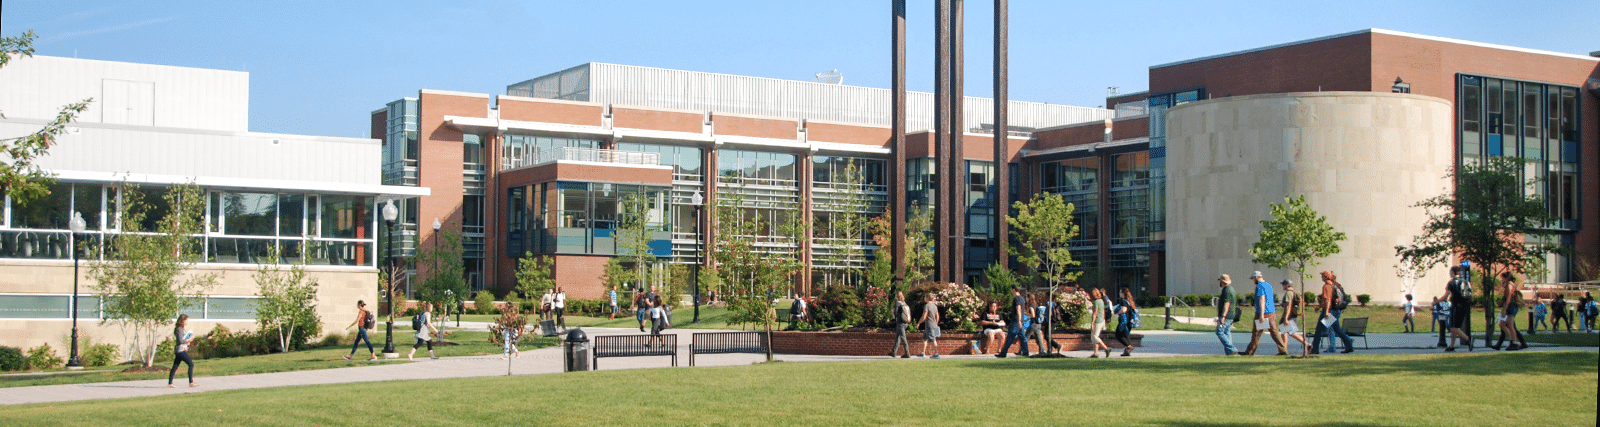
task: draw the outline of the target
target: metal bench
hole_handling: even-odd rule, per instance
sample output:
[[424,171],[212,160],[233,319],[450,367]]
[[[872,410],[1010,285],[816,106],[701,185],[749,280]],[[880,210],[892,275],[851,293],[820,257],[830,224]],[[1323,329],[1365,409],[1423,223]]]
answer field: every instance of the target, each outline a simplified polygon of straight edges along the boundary
[[604,335],[594,337],[593,360],[592,369],[598,370],[598,359],[604,357],[672,356],[672,367],[678,367],[676,335],[671,334],[656,335]]
[[697,333],[692,334],[692,342],[690,348],[690,366],[695,366],[695,354],[729,354],[738,353],[765,354],[770,361],[772,355],[770,337],[767,332],[731,332]]
[[1341,325],[1345,333],[1352,338],[1360,336],[1363,340],[1364,348],[1371,349],[1368,344],[1366,331],[1369,318],[1362,317],[1360,318],[1347,318],[1341,320]]

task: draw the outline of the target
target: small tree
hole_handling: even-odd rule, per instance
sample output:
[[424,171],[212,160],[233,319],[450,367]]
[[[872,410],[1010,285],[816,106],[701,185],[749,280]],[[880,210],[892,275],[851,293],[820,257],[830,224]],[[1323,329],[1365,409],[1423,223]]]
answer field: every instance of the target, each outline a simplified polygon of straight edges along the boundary
[[314,279],[308,279],[303,260],[290,266],[286,272],[278,263],[279,255],[277,248],[270,252],[269,262],[258,265],[257,271],[252,276],[258,287],[257,295],[262,297],[254,301],[258,324],[263,329],[273,328],[277,332],[281,352],[287,352],[301,343],[290,343],[297,327],[307,326],[302,321],[321,322],[315,313],[318,282]]
[[[1424,200],[1415,205],[1430,212],[1421,234],[1414,238],[1412,245],[1395,247],[1402,261],[1431,266],[1446,262],[1453,256],[1469,261],[1488,272],[1483,279],[1486,285],[1480,288],[1485,301],[1492,301],[1499,274],[1506,272],[1521,272],[1553,252],[1570,253],[1571,249],[1551,244],[1553,233],[1546,227],[1554,221],[1543,201],[1526,193],[1540,184],[1536,179],[1523,180],[1518,177],[1525,164],[1523,160],[1494,156],[1479,164],[1466,164],[1450,173],[1457,187],[1453,194],[1445,194]],[[1486,325],[1493,325],[1495,317],[1493,304],[1485,306]],[[1486,337],[1493,334],[1497,328],[1485,328]]]
[[204,193],[193,183],[169,188],[162,197],[168,209],[152,230],[143,229],[146,215],[152,208],[136,184],[124,183],[121,187],[122,202],[115,207],[124,232],[105,244],[106,260],[90,263],[88,275],[93,281],[92,289],[106,296],[101,324],[118,323],[134,330],[133,345],[146,367],[151,366],[155,358],[159,329],[173,321],[180,310],[192,303],[187,296],[198,295],[216,285],[216,274],[189,274],[183,280],[178,279],[202,254],[200,242],[192,237],[203,232]]
[[[721,276],[718,292],[727,296],[731,307],[738,315],[732,320],[736,323],[754,323],[770,331],[774,322],[771,300],[792,284],[792,277],[802,267],[795,244],[804,233],[806,226],[795,209],[774,209],[775,218],[768,220],[750,210],[742,194],[736,192],[726,197],[719,197],[713,211],[717,233],[711,255],[717,266],[716,274]],[[758,245],[757,236],[765,240]]]
[[543,256],[535,256],[530,252],[526,252],[518,262],[518,267],[516,273],[517,291],[529,298],[537,298],[548,290],[553,289],[555,283],[552,276],[553,264],[551,257]]
[[905,283],[921,283],[933,275],[935,238],[932,234],[933,213],[932,209],[922,206],[914,201],[910,208],[905,227],[907,233],[903,240],[909,248],[905,254],[905,270],[904,277]]
[[[631,283],[638,285],[641,292],[645,289],[636,279],[634,271],[623,266],[622,262],[620,258],[613,257],[608,259],[600,278],[603,284],[608,287],[616,287],[621,290],[626,284]],[[533,298],[541,294],[530,294],[529,297]]]
[[[0,138],[0,156],[6,157],[5,161],[0,161],[0,192],[20,204],[49,194],[48,185],[53,182],[53,174],[42,169],[34,163],[37,158],[44,156],[55,142],[58,136],[66,130],[66,125],[74,121],[77,115],[85,111],[92,98],[87,98],[82,101],[64,106],[55,117],[41,129],[31,134],[12,138]],[[0,37],[0,67],[8,66],[12,58],[31,57],[35,50],[32,45],[36,35],[30,30],[19,37]]]
[[1310,207],[1303,195],[1296,198],[1285,198],[1286,205],[1270,204],[1272,220],[1259,220],[1264,229],[1259,233],[1260,238],[1249,251],[1253,258],[1252,262],[1278,268],[1288,268],[1295,272],[1303,287],[1309,278],[1309,271],[1320,264],[1320,259],[1337,254],[1342,250],[1338,243],[1347,239],[1346,234],[1335,230],[1316,210]]
[[1008,268],[999,263],[995,263],[986,268],[985,273],[987,277],[989,285],[988,293],[991,295],[1008,295],[1010,290],[1019,286],[1019,281],[1016,274]]
[[844,277],[859,275],[863,272],[865,252],[861,245],[863,236],[869,231],[871,221],[866,214],[869,208],[864,174],[851,158],[843,171],[833,177],[832,185],[826,189],[827,196],[814,213],[814,229],[818,231],[813,237],[813,247],[819,246],[817,241],[821,239],[832,249],[816,259],[832,265],[830,269],[842,272]]
[[[465,268],[462,256],[463,250],[460,233],[448,228],[442,228],[434,237],[437,243],[431,247],[419,251],[418,259],[420,264],[426,264],[432,267],[427,273],[427,277],[423,282],[417,295],[417,299],[425,303],[449,307],[454,307],[453,303],[466,296],[470,291],[464,277]],[[435,342],[442,342],[443,335],[436,335]]]
[[619,247],[617,253],[631,263],[635,272],[634,277],[640,281],[642,287],[648,276],[647,271],[656,258],[650,245],[654,240],[653,231],[654,227],[650,220],[650,198],[644,193],[637,193],[624,194],[619,201],[619,220],[616,243]]
[[1071,239],[1078,234],[1078,226],[1071,221],[1075,206],[1066,202],[1058,195],[1040,195],[1027,202],[1018,201],[1012,206],[1018,214],[1005,218],[1018,244],[1006,246],[1008,253],[1027,269],[1026,276],[1029,281],[1044,280],[1052,289],[1063,282],[1076,279],[1082,272],[1068,271],[1069,267],[1080,264],[1072,258],[1067,246]]

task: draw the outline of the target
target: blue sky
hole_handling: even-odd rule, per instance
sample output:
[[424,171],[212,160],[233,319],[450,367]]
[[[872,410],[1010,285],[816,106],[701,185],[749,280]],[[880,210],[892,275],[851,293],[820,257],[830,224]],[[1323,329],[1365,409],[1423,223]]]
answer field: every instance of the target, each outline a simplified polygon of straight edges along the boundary
[[[279,2],[12,0],[0,5],[0,34],[15,36],[30,28],[38,32],[37,54],[44,55],[248,71],[251,79],[251,131],[367,138],[369,114],[386,103],[426,88],[500,94],[508,84],[587,62],[604,62],[800,80],[837,68],[851,86],[888,87],[889,1],[700,1],[283,1]],[[1011,0],[1010,90],[1012,99],[1093,107],[1101,105],[1109,85],[1125,93],[1144,90],[1150,65],[1371,28],[1377,28],[1575,54],[1600,50],[1600,30],[1581,17],[1594,14],[1594,1],[1468,1],[1216,2],[1174,1],[1086,2]],[[992,1],[970,1],[967,7],[967,94],[991,95]],[[909,85],[912,90],[932,91],[932,0],[909,1]]]

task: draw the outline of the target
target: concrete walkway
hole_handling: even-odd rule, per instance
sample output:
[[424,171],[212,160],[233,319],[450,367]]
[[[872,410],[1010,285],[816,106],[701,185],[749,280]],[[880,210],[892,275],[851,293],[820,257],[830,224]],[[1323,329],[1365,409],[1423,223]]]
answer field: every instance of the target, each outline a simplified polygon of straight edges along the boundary
[[[508,374],[508,361],[492,356],[445,357],[437,360],[418,359],[417,363],[373,363],[369,366],[273,373],[195,378],[200,387],[188,388],[181,377],[175,382],[180,388],[168,388],[165,381],[153,380],[0,388],[0,404],[20,404],[156,396],[224,390],[402,380],[503,376]],[[1143,329],[1136,332],[1145,335],[1143,347],[1135,349],[1132,358],[1215,356],[1222,353],[1215,334]],[[1415,354],[1438,353],[1435,334],[1371,334],[1371,349],[1363,348],[1360,338],[1356,339],[1356,354]],[[559,373],[563,370],[562,348],[557,346],[523,352],[522,357],[509,360],[510,375],[530,375]],[[669,357],[602,358],[600,365],[605,370],[672,367]],[[780,354],[775,359],[792,362],[895,360],[899,363],[920,363],[930,359],[890,359],[879,356],[828,356]],[[721,366],[746,365],[763,361],[762,354],[696,355],[696,366]],[[689,334],[710,330],[672,329],[667,332],[679,335],[679,367],[687,367]],[[583,328],[590,336],[639,334],[638,329],[616,328]],[[1572,350],[1594,350],[1593,348],[1544,346],[1536,344],[1529,351]],[[1276,352],[1269,339],[1256,357],[1268,357]],[[1249,334],[1235,332],[1234,341],[1241,348],[1248,343]],[[994,359],[991,355],[944,356],[948,359]],[[1086,351],[1066,352],[1068,357],[1081,358],[1091,355]],[[1291,340],[1291,352],[1298,354],[1300,344]],[[1341,357],[1336,354],[1324,357]]]

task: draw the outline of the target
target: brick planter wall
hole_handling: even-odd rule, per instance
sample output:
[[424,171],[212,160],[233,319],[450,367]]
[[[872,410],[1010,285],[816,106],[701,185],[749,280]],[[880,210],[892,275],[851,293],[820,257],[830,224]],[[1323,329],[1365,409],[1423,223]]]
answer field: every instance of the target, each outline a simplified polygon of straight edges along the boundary
[[[809,332],[773,331],[774,353],[793,354],[871,356],[887,356],[894,344],[894,333],[846,332]],[[969,341],[983,340],[982,334],[946,332],[937,341],[940,353],[954,355],[973,354]],[[1086,333],[1058,333],[1053,336],[1054,340],[1062,345],[1064,351],[1089,350],[1091,345]],[[913,354],[921,348],[922,333],[908,333],[907,338],[912,347]],[[1114,334],[1109,332],[1102,335],[1102,340],[1112,348],[1121,348],[1121,344],[1115,341]],[[988,354],[997,353],[1004,340],[996,340],[984,347]],[[1131,334],[1130,341],[1135,348],[1141,346],[1142,334]]]

